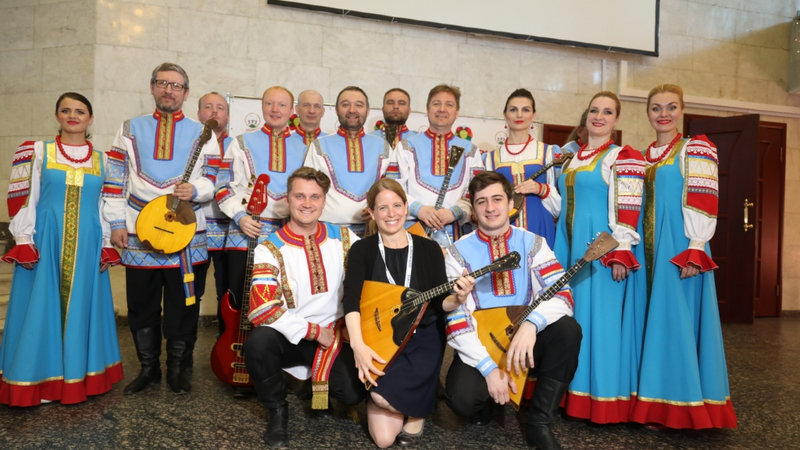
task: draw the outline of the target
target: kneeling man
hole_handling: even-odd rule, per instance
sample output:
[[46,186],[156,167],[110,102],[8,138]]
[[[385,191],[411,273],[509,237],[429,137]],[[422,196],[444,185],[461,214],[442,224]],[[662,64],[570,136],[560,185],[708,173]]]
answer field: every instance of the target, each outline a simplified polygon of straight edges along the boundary
[[255,249],[249,318],[254,326],[244,346],[246,365],[260,402],[271,413],[265,439],[270,447],[285,447],[288,443],[288,413],[287,392],[282,373],[283,369],[300,379],[312,378],[313,393],[312,408],[325,410],[329,408],[328,394],[348,406],[359,404],[366,396],[366,390],[359,380],[351,347],[342,340],[343,319],[342,286],[346,256],[352,243],[359,238],[347,228],[319,222],[331,182],[325,174],[313,168],[301,167],[292,173],[287,182],[287,199],[291,220],[284,226],[272,234]]
[[[543,237],[509,225],[509,212],[513,207],[513,189],[505,177],[495,172],[484,171],[475,176],[467,187],[479,229],[464,236],[448,249],[446,260],[448,278],[457,278],[465,268],[472,272],[516,250],[523,257],[519,269],[497,272],[478,279],[465,304],[448,315],[446,329],[449,343],[456,350],[446,381],[446,403],[457,415],[471,417],[474,425],[485,425],[491,421],[489,400],[503,405],[509,401],[509,392],[525,388],[515,384],[514,380],[491,359],[476,331],[481,324],[476,322],[472,314],[475,310],[528,304],[563,275],[564,271]],[[561,449],[551,430],[550,424],[577,368],[582,329],[573,318],[573,302],[570,288],[565,286],[551,300],[545,301],[535,308],[515,334],[507,353],[507,367],[532,369],[537,381],[530,407],[526,436],[529,444],[544,450]]]

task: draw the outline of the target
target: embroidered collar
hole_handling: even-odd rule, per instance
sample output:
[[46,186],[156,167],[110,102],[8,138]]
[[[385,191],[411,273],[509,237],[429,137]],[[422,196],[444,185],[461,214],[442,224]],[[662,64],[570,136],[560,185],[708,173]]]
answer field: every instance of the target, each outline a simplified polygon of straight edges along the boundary
[[[286,224],[277,231],[279,238],[287,244],[299,247],[305,247],[305,240],[306,236],[300,235],[292,232],[288,224]],[[318,222],[317,230],[314,236],[314,240],[318,245],[322,243],[327,236],[327,228],[322,223]]]
[[507,241],[510,237],[512,233],[512,228],[510,225],[507,230],[502,235],[498,236],[490,236],[485,233],[479,229],[477,231],[477,235],[480,240],[488,244],[490,244],[502,238],[503,241]]
[[[264,123],[261,130],[266,134],[272,137],[276,137],[274,129],[265,124]],[[288,126],[283,129],[282,136],[285,138],[289,136],[291,132],[290,131]]]
[[[337,135],[338,134],[346,138],[346,139],[350,140],[350,138],[347,132],[341,125],[337,131]],[[364,136],[365,134],[363,127],[359,130],[358,136],[356,137],[360,138]]]
[[163,119],[167,120],[171,120],[175,122],[182,120],[185,117],[181,109],[175,113],[170,113],[162,112],[156,109],[153,114],[154,118],[159,121]]
[[[452,131],[450,131],[445,135],[438,134],[434,133],[430,128],[426,130],[425,134],[430,138],[435,141],[435,140],[443,138],[447,141],[451,140],[455,135]],[[407,132],[407,127],[406,130]]]

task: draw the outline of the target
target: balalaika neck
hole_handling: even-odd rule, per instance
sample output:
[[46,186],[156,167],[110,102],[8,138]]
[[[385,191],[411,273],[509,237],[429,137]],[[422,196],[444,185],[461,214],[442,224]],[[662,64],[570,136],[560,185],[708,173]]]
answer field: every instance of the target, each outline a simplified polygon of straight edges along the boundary
[[434,207],[436,211],[443,207],[445,196],[449,188],[451,177],[454,171],[454,167],[448,167],[438,196]]
[[[191,177],[191,175],[198,160],[202,145],[199,144],[200,140],[199,139],[195,141],[192,150],[192,155],[186,170],[181,180],[182,183],[188,183]],[[175,211],[180,203],[180,201],[177,197],[173,196],[172,204],[170,210]]]
[[[415,298],[411,304],[415,307],[419,306],[438,296],[452,291],[453,287],[455,286],[456,280],[454,280],[424,292]],[[488,273],[492,272],[492,265],[491,264],[466,275],[471,276],[476,279]]]
[[[244,288],[242,296],[240,330],[248,331],[252,328],[248,317],[250,306],[250,288],[254,266],[254,251],[258,244],[259,237],[258,236],[254,238],[248,236],[248,244]],[[260,217],[254,214],[249,216],[259,224],[261,224]]]
[[567,284],[574,275],[578,273],[587,262],[584,258],[582,258],[566,272],[555,282],[534,300],[524,311],[520,316],[514,319],[514,327],[518,326],[533,312],[535,308],[543,302],[551,299]]

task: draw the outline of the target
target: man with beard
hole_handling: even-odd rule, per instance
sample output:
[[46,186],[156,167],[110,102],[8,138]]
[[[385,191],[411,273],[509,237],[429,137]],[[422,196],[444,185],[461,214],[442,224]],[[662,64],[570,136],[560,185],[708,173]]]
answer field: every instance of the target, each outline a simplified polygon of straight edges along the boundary
[[[126,268],[128,319],[141,367],[140,373],[124,390],[124,394],[136,393],[161,380],[160,358],[162,334],[162,290],[163,294],[163,333],[167,341],[167,382],[174,393],[189,393],[200,301],[195,295],[195,285],[204,286],[207,252],[205,217],[200,205],[212,199],[218,167],[205,163],[219,157],[219,148],[214,136],[201,148],[197,148],[203,125],[183,115],[181,108],[189,93],[189,78],[181,67],[172,63],[162,63],[152,73],[149,87],[156,104],[156,112],[125,121],[116,136],[108,155],[103,193],[104,203],[103,214],[112,228],[111,242],[122,249],[122,260]],[[196,216],[196,231],[190,244],[182,251],[166,254],[155,251],[139,239],[136,233],[136,222],[142,208],[155,198],[169,193],[183,201],[191,202]],[[186,167],[195,152],[201,152],[193,168]],[[187,168],[191,171],[188,183],[181,182]]]
[[323,98],[317,91],[311,90],[305,90],[299,94],[295,110],[300,122],[295,131],[292,135],[292,139],[298,139],[302,141],[304,146],[308,146],[313,140],[319,137],[328,135],[328,133],[322,132],[320,128],[320,123],[325,113]]
[[[217,185],[216,199],[222,212],[232,219],[225,245],[228,258],[230,290],[233,298],[233,306],[239,310],[243,298],[248,242],[248,238],[258,238],[259,243],[285,224],[289,211],[285,199],[287,195],[287,179],[302,164],[305,148],[301,141],[290,138],[288,120],[292,112],[293,96],[289,90],[280,86],[274,86],[267,89],[262,96],[262,111],[265,123],[259,131],[244,134],[236,137],[228,148],[222,164],[230,167],[229,182]],[[260,174],[269,174],[270,180],[267,189],[269,199],[257,222],[246,213],[246,206],[252,193],[254,182]]]
[[[384,94],[382,113],[383,111],[384,120],[379,129],[376,130],[371,133],[389,141],[390,144],[394,149],[400,141],[414,135],[419,134],[415,131],[410,131],[406,125],[406,122],[411,112],[410,103],[410,95],[404,90],[400,88],[392,88]],[[386,138],[388,131],[389,137],[394,136],[391,140]]]
[[308,147],[304,165],[319,170],[328,175],[332,182],[332,190],[328,193],[327,204],[321,218],[322,221],[347,226],[362,238],[366,222],[370,216],[366,209],[366,194],[373,183],[384,176],[396,178],[397,169],[394,160],[394,152],[390,145],[377,136],[365,134],[363,129],[369,110],[369,102],[366,94],[361,88],[350,86],[343,89],[337,97],[336,110],[340,125],[337,133],[314,140]]
[[[217,315],[220,325],[220,333],[223,331],[219,305],[223,295],[228,289],[226,256],[223,250],[230,220],[219,208],[216,200],[212,199],[203,204],[202,208],[206,219],[206,231],[209,260],[206,266],[206,270],[213,260],[216,296],[218,302]],[[205,124],[208,120],[213,119],[217,121],[218,125],[214,130],[218,143],[219,151],[212,156],[208,157],[207,163],[216,166],[220,166],[216,183],[228,182],[222,179],[228,172],[226,167],[220,165],[226,149],[233,139],[227,135],[227,127],[229,120],[229,108],[226,99],[217,92],[210,92],[201,97],[198,102],[198,120]],[[204,286],[197,286],[196,292],[198,297],[202,297],[204,290]]]
[[[397,154],[400,176],[399,180],[408,196],[409,215],[434,230],[430,236],[445,248],[461,236],[461,226],[469,222],[472,210],[468,197],[467,187],[474,174],[484,170],[484,166],[479,149],[469,141],[455,136],[451,130],[460,109],[460,91],[458,87],[442,84],[433,88],[429,93],[427,103],[428,130],[402,141],[397,150]],[[464,152],[453,171],[441,209],[435,209],[435,204],[441,190],[447,169],[450,150],[453,145],[464,148]]]

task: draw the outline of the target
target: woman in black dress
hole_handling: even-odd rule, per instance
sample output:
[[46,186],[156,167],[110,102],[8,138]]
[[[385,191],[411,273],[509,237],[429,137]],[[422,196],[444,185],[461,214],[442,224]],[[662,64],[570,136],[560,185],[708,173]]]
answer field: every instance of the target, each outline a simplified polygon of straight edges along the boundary
[[[369,431],[376,444],[383,449],[396,442],[401,445],[416,444],[422,435],[425,417],[433,413],[435,408],[437,383],[440,371],[445,343],[444,330],[444,315],[464,302],[474,283],[473,277],[463,276],[456,281],[455,294],[433,298],[424,314],[417,329],[393,363],[383,372],[374,367],[373,360],[386,363],[362,340],[360,304],[363,283],[366,279],[407,286],[421,293],[447,282],[444,259],[441,249],[434,241],[409,234],[403,227],[409,211],[406,196],[400,184],[390,179],[381,179],[372,186],[367,195],[368,210],[377,225],[378,233],[354,243],[349,253],[344,283],[344,312],[360,380],[373,384],[367,404]],[[379,382],[374,381],[375,375],[380,376]]]

